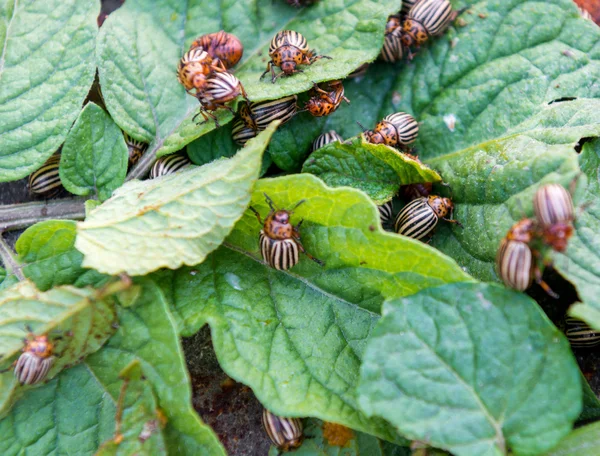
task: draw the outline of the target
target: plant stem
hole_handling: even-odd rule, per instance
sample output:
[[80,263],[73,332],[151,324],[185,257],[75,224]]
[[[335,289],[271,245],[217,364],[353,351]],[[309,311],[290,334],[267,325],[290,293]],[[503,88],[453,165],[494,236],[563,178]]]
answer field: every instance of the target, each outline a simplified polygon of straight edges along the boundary
[[12,272],[19,280],[24,280],[25,278],[17,261],[15,260],[14,253],[10,247],[4,239],[0,231],[0,258],[8,272]]
[[62,199],[45,202],[37,202],[0,206],[0,232],[14,230],[27,227],[41,221],[53,219],[69,219],[80,220],[85,217],[85,212],[84,199],[80,198],[71,198],[67,199]]
[[138,162],[134,166],[128,174],[125,181],[128,181],[134,179],[139,179],[145,177],[149,172],[153,164],[156,159],[156,151],[159,149],[155,147],[146,151]]

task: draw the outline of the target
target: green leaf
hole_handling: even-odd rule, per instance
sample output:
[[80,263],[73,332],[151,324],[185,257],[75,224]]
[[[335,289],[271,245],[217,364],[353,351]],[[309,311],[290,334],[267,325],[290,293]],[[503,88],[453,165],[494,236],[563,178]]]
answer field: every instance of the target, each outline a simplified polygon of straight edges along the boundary
[[162,423],[157,407],[156,399],[149,383],[143,376],[143,372],[139,361],[135,360],[122,371],[120,376],[124,381],[119,398],[117,416],[120,416],[117,426],[115,438],[102,445],[95,456],[138,455],[166,455],[166,449],[161,429]]
[[600,401],[590,386],[587,380],[582,373],[580,377],[582,387],[583,401],[583,407],[577,423],[578,424],[585,422],[595,421],[600,419]]
[[407,298],[386,303],[382,318],[373,333],[365,351],[359,390],[359,403],[366,414],[383,417],[397,427],[403,435],[452,452],[457,455],[502,455],[510,448],[515,455],[533,455],[547,451],[569,432],[581,409],[581,391],[578,368],[566,340],[530,298],[495,285],[479,284],[454,284],[426,290]]
[[586,143],[579,158],[581,169],[588,178],[589,184],[581,201],[585,206],[577,214],[574,236],[569,240],[568,250],[564,254],[555,254],[555,268],[576,287],[577,292],[582,304],[577,304],[570,309],[571,314],[586,321],[589,325],[600,330],[600,297],[598,291],[600,287],[600,243],[598,239],[598,233],[600,233],[600,184],[597,177],[598,170],[600,166],[600,140],[595,140],[590,143]]
[[362,190],[370,196],[376,204],[382,204],[388,201],[397,194],[400,186],[416,183],[441,181],[441,177],[433,170],[406,155],[386,145],[369,144],[361,137],[352,140],[350,144],[335,142],[327,145],[314,152],[304,164],[302,172],[314,174],[322,179],[327,184],[331,186],[348,186]]
[[[49,372],[48,378],[52,378],[64,368],[77,362],[83,357],[98,350],[114,331],[112,325],[115,319],[114,303],[107,290],[80,289],[68,286],[54,288],[46,292],[40,292],[30,281],[22,281],[0,292],[0,351],[3,368],[10,367],[9,363],[16,359],[24,345],[23,340],[27,335],[29,325],[36,335],[47,334],[53,339],[51,331],[58,329],[69,332],[69,335],[58,333],[55,337],[63,336],[62,341],[57,339],[55,353],[60,353]],[[12,369],[0,375],[0,415],[4,414],[17,398],[32,387],[26,386],[20,388],[14,376]]]
[[97,26],[98,4],[97,0],[50,0],[42,2],[27,2],[5,1],[0,9],[0,106],[0,142],[3,146],[0,151],[0,182],[17,180],[38,169],[61,145],[78,114],[94,78],[95,68],[94,48]]
[[4,268],[0,268],[0,290],[7,288],[18,282],[18,278],[13,274],[7,272]]
[[73,194],[85,196],[90,195],[102,201],[108,199],[114,190],[123,184],[127,172],[128,160],[128,150],[121,131],[104,110],[95,104],[90,102],[85,107],[77,119],[65,141],[62,151],[60,165],[60,177],[64,187]]
[[81,266],[83,255],[74,248],[76,233],[76,223],[72,221],[61,221],[57,220],[37,223],[26,230],[18,239],[15,246],[19,257],[19,261],[24,264],[22,271],[27,278],[34,282],[37,288],[42,291],[61,285],[74,285],[79,287],[89,285],[98,285],[108,277],[93,270],[85,269]]
[[158,404],[167,418],[167,424],[163,432],[169,454],[177,454],[182,456],[204,454],[225,456],[224,450],[216,437],[209,428],[201,422],[191,405],[191,389],[183,355],[174,321],[168,310],[165,299],[159,288],[150,280],[144,279],[139,283],[143,286],[141,295],[134,306],[119,309],[119,329],[104,348],[86,359],[86,364],[99,383],[114,400],[118,397],[121,384],[117,378],[119,371],[133,361],[139,362],[158,399]]
[[263,264],[258,249],[258,235],[261,228],[254,214],[248,210],[223,245],[202,264],[154,274],[175,310],[184,335],[192,335],[207,321],[211,326],[213,343],[222,368],[233,378],[250,386],[263,404],[282,416],[312,416],[338,423],[392,440],[398,437],[383,421],[366,419],[358,410],[354,393],[364,344],[377,320],[381,304],[388,297],[410,295],[421,289],[446,283],[472,280],[454,262],[422,243],[384,232],[379,226],[377,208],[363,192],[346,188],[330,189],[312,175],[305,174],[258,181],[251,205],[264,216],[269,212],[263,193],[268,194],[279,208],[291,208],[304,197],[307,201],[294,210],[293,224],[305,219],[300,231],[305,250],[327,263],[325,268],[302,256],[298,265],[287,272],[279,272]]
[[[308,8],[293,8],[283,2],[243,0],[226,5],[216,4],[209,0],[178,0],[157,5],[138,0],[129,0],[124,6],[109,16],[99,34],[97,50],[100,81],[107,107],[115,121],[123,130],[151,144],[147,153],[162,155],[179,150],[188,143],[213,129],[215,124],[209,122],[199,127],[190,119],[198,111],[198,102],[186,93],[177,80],[175,73],[178,61],[196,36],[222,29],[237,35],[244,45],[244,58],[235,70],[253,101],[276,98],[308,90],[316,82],[343,77],[365,62],[375,60],[383,43],[383,33],[387,16],[400,8],[400,0],[347,0],[340,2],[323,1]],[[271,40],[278,31],[285,28],[304,33],[311,47],[330,54],[334,60],[322,60],[305,69],[305,73],[289,78],[282,78],[274,85],[268,78],[258,81],[266,66],[267,51]],[[231,114],[222,111],[218,116],[222,125],[231,120]]]
[[544,456],[597,456],[600,445],[600,421],[592,424],[576,429],[559,443],[558,445]]
[[142,275],[163,267],[176,268],[184,264],[200,264],[209,252],[218,247],[246,208],[250,198],[250,191],[260,173],[262,153],[279,122],[275,122],[257,137],[252,140],[233,158],[216,161],[206,165],[148,181],[132,181],[120,188],[111,199],[91,212],[85,221],[79,224],[75,247],[84,254],[83,265],[107,273],[114,274],[124,271],[132,275]]

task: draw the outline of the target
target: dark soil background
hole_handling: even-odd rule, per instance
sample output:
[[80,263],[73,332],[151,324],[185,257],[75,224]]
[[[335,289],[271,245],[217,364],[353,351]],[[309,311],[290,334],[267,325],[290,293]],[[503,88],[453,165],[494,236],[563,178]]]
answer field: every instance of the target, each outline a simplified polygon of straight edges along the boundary
[[[261,426],[262,407],[249,387],[233,381],[220,368],[211,341],[209,328],[205,327],[195,336],[182,340],[192,382],[193,394],[193,404],[203,421],[212,427],[231,456],[258,456],[267,455],[270,443]],[[581,368],[596,395],[600,397],[600,346],[590,350],[575,350],[575,354]],[[27,190],[27,178],[14,182],[0,184],[0,204],[12,204],[32,201]],[[556,305],[534,290],[531,295],[541,304],[552,319],[560,326],[562,307],[557,310]],[[600,25],[600,0],[574,0],[581,6],[586,8]],[[103,23],[106,16],[123,4],[125,0],[102,0],[102,8],[98,23]],[[555,290],[560,290],[563,297],[565,289],[569,295],[575,292],[566,283],[560,284],[561,278],[551,276],[547,278]],[[4,232],[4,238],[12,245],[23,231]]]

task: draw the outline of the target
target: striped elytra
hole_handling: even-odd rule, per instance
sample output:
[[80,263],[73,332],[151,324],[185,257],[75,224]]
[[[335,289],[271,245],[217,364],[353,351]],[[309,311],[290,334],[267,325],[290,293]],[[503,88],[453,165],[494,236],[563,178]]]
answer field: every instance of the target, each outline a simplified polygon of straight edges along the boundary
[[192,164],[186,154],[171,154],[157,159],[150,171],[149,178],[154,179],[158,177],[168,175],[176,172]]
[[533,278],[532,272],[534,265],[532,251],[527,243],[515,240],[504,238],[501,242],[496,258],[496,267],[498,275],[507,287],[520,291],[524,291],[531,285]]
[[202,90],[206,84],[208,77],[215,71],[221,72],[225,70],[219,66],[214,64],[212,58],[201,48],[194,48],[184,54],[179,63],[177,73],[179,81],[188,92],[195,90],[198,92]]
[[55,196],[61,190],[62,185],[59,174],[60,153],[55,153],[46,161],[42,167],[30,175],[28,182],[29,191],[31,195],[41,196],[48,198]]
[[129,166],[136,164],[143,155],[148,145],[148,144],[137,140],[131,137],[131,136],[124,132],[124,137],[126,144],[128,148],[129,160]]
[[205,86],[199,98],[202,101],[206,100],[208,102],[216,104],[225,103],[233,100],[241,94],[246,96],[245,92],[241,83],[237,77],[228,72],[216,72],[209,78],[208,78]]
[[297,48],[303,52],[308,52],[309,50],[307,41],[305,37],[301,34],[295,31],[289,30],[282,30],[275,35],[271,41],[269,49],[269,55],[275,53],[280,47],[289,45]]
[[591,328],[584,322],[578,319],[570,317],[565,317],[565,334],[572,347],[579,348],[591,348],[600,345],[600,332],[596,331]]
[[403,25],[403,34],[402,39],[405,47],[418,46],[426,42],[429,37],[441,34],[447,27],[452,19],[452,6],[448,0],[420,0],[409,10]]
[[221,31],[200,36],[192,44],[190,49],[200,47],[206,51],[213,59],[218,60],[223,63],[226,68],[230,68],[239,62],[243,55],[243,46],[240,40],[234,35],[221,30]]
[[534,197],[534,211],[539,224],[543,227],[547,227],[560,222],[571,222],[574,218],[574,209],[572,199],[570,194],[565,188],[558,184],[548,184],[540,187],[537,191]]
[[262,422],[265,430],[272,443],[281,451],[289,451],[300,447],[304,438],[303,431],[303,426],[301,420],[297,418],[287,418],[278,416],[269,411],[263,408]]
[[384,43],[380,55],[381,59],[386,62],[391,63],[397,62],[402,60],[403,56],[403,47],[401,37],[401,33],[399,29],[398,29],[386,34],[384,38]]
[[389,201],[384,204],[377,207],[380,215],[380,220],[383,226],[384,223],[385,224],[389,223],[392,219],[393,215],[393,205],[392,201]]
[[400,144],[407,145],[412,143],[417,139],[419,128],[418,123],[412,115],[402,112],[398,112],[386,116],[383,120],[392,124],[396,129]]
[[419,0],[403,0],[402,4],[402,8],[401,11],[403,14],[407,14],[408,12]]
[[245,123],[241,118],[237,118],[233,123],[232,134],[232,139],[238,144],[244,146],[248,140],[253,138],[257,136],[258,130],[248,127]]
[[280,120],[283,124],[289,121],[297,112],[297,95],[291,95],[275,100],[270,100],[258,102],[251,102],[245,105],[240,108],[240,113],[245,122],[248,127],[252,127],[260,131],[266,129],[270,123],[276,120]]
[[293,239],[281,239],[277,240],[271,238],[265,234],[264,230],[261,230],[259,240],[261,250],[261,254],[264,260],[272,267],[278,270],[287,270],[296,265],[299,260],[299,250],[297,242]]
[[56,358],[53,354],[54,348],[53,344],[46,335],[36,336],[30,334],[26,340],[26,343],[22,353],[17,360],[14,369],[14,375],[21,385],[32,385],[43,381],[46,377]]
[[312,152],[328,144],[336,141],[341,142],[345,141],[338,133],[333,130],[331,130],[322,134],[315,139],[312,146]]
[[452,214],[454,206],[452,202],[449,198],[445,198],[435,195],[431,195],[427,197],[418,198],[408,203],[398,214],[395,221],[394,226],[395,231],[399,234],[416,239],[421,239],[432,232],[440,219],[462,226],[457,220],[449,219],[445,218],[448,214]]

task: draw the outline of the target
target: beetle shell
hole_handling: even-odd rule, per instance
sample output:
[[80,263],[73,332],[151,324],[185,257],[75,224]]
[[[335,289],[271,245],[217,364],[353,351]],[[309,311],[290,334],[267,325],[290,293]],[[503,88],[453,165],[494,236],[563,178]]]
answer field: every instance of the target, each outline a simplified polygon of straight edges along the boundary
[[404,53],[400,30],[395,30],[390,33],[387,33],[384,38],[384,44],[381,51],[380,56],[382,60],[389,63],[393,63],[402,60]]
[[179,63],[177,72],[179,81],[188,92],[194,90],[201,91],[204,87],[208,78],[214,70],[212,58],[201,48],[194,48],[187,52],[181,59]]
[[407,14],[408,12],[419,0],[403,0],[402,4],[402,8],[401,11],[403,14]]
[[402,21],[400,16],[398,15],[390,15],[388,18],[386,25],[385,33],[386,35],[402,27]]
[[247,126],[241,118],[237,118],[233,125],[232,132],[232,138],[236,143],[241,145],[245,145],[248,140],[253,138],[257,136],[258,130],[252,128]]
[[28,181],[29,191],[31,195],[42,196],[49,198],[55,196],[62,189],[62,184],[59,175],[60,153],[55,153],[46,161],[42,167],[30,175]]
[[315,139],[313,143],[312,150],[313,151],[325,146],[325,145],[336,141],[340,142],[344,141],[342,137],[333,130],[327,132],[322,134]]
[[293,238],[285,239],[273,239],[266,234],[264,230],[261,230],[259,240],[262,258],[272,267],[278,270],[287,270],[296,265],[299,261],[299,250],[297,242]]
[[574,218],[574,209],[571,196],[568,191],[558,184],[548,184],[540,187],[537,191],[534,197],[534,211],[539,224],[543,227],[547,227],[560,222],[571,222]]
[[418,124],[415,118],[409,114],[403,112],[399,112],[387,116],[377,124],[374,130],[365,132],[365,137],[367,141],[376,144],[385,144],[389,146],[407,146],[416,140],[419,129]]
[[582,321],[571,317],[565,317],[565,334],[572,347],[581,348],[591,348],[600,345],[600,332],[595,331]]
[[218,104],[225,103],[233,100],[241,94],[243,93],[243,88],[239,79],[230,73],[226,72],[219,72],[213,74],[207,81],[206,85],[199,97],[202,102],[210,102]]
[[409,10],[403,25],[403,42],[404,46],[409,47],[413,45],[420,45],[427,41],[429,36],[433,36],[441,34],[448,26],[452,18],[452,6],[448,0],[420,0]]
[[283,124],[289,121],[297,113],[297,95],[292,95],[276,100],[271,100],[259,102],[254,102],[243,104],[240,108],[240,115],[247,126],[261,131],[267,128],[270,123],[275,120],[280,120]]
[[56,358],[53,354],[54,347],[53,343],[49,341],[46,335],[30,337],[27,341],[24,348],[15,365],[14,374],[20,384],[32,385],[43,381],[46,377]]
[[149,179],[152,179],[174,173],[192,164],[187,155],[181,154],[171,154],[157,159],[150,171]]
[[304,438],[303,431],[303,426],[301,420],[297,418],[286,418],[277,416],[264,408],[262,418],[263,425],[267,434],[274,445],[279,449],[283,451],[288,451],[300,447]]
[[124,132],[124,137],[126,144],[128,148],[129,160],[129,166],[136,164],[143,155],[148,145],[149,144],[144,143],[133,138]]
[[309,51],[308,45],[307,41],[305,37],[299,33],[291,30],[282,30],[275,35],[270,44],[269,50],[269,54],[272,58],[274,56],[270,54],[275,54],[277,50],[283,46],[292,46],[296,48],[303,53],[308,53]]
[[377,207],[380,215],[380,220],[382,224],[382,225],[388,223],[392,220],[393,214],[393,205],[392,201],[389,201],[384,204]]
[[310,98],[305,105],[305,109],[309,111],[311,115],[317,117],[326,116],[336,111],[343,100],[347,100],[344,96],[344,88],[341,81],[330,81],[323,84],[324,88],[318,85],[309,92]]
[[437,224],[439,219],[436,213],[428,203],[427,198],[423,197],[414,200],[406,205],[398,214],[395,221],[394,228],[397,233],[403,235],[417,239],[421,239],[431,233]]
[[196,39],[192,44],[190,49],[201,47],[214,59],[220,60],[226,68],[230,68],[237,64],[242,57],[244,48],[240,40],[234,35],[221,30],[219,32],[203,35]]
[[498,274],[501,279],[507,287],[520,291],[524,291],[531,286],[533,278],[532,272],[534,265],[532,252],[527,243],[504,238],[501,243],[496,258],[496,266]]

